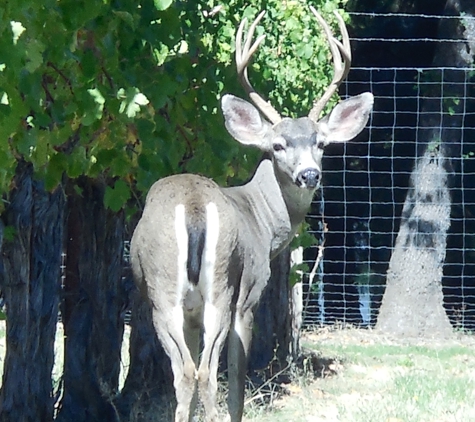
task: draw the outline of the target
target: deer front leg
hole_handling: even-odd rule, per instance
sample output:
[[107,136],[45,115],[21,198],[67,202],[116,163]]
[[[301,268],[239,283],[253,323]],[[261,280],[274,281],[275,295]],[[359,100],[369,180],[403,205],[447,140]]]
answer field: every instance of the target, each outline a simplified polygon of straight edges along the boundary
[[246,378],[248,358],[252,335],[253,313],[253,308],[249,308],[243,312],[238,309],[235,314],[234,320],[228,338],[228,377],[229,381],[228,402],[228,406],[231,422],[240,422],[243,414],[244,402],[245,378]]

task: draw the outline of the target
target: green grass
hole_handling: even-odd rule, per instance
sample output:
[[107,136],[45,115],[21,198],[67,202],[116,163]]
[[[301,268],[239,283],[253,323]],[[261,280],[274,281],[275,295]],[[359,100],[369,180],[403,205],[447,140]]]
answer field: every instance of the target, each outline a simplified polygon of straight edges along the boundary
[[[450,420],[457,421],[475,420],[475,412],[473,408],[475,385],[475,363],[472,347],[460,345],[443,346],[417,345],[376,345],[337,347],[335,352],[344,355],[345,371],[340,376],[332,380],[324,380],[334,396],[350,394],[359,400],[336,401],[341,421],[382,421],[394,419],[407,422],[440,421]],[[330,346],[327,351],[332,351]]]
[[[244,421],[249,422],[403,422],[466,422],[475,421],[475,337],[461,335],[457,341],[422,341],[394,340],[370,331],[350,330],[320,330],[305,335],[302,342],[305,348],[313,350],[328,362],[332,362],[325,372],[334,374],[315,378],[309,373],[295,377],[292,383],[286,387],[289,394],[280,397],[274,396],[269,406],[257,405],[251,393],[246,403]],[[53,379],[56,388],[62,371],[62,332],[59,326],[55,345],[56,357]],[[126,375],[128,363],[128,332],[126,333],[123,351],[123,367],[121,373],[121,386]],[[3,368],[2,361],[5,345],[3,340],[0,344],[0,374]]]
[[390,341],[376,333],[354,330],[339,330],[322,336],[310,335],[304,343],[305,347],[318,351],[325,358],[336,358],[336,375],[311,381],[301,379],[296,381],[297,386],[289,397],[283,399],[270,410],[248,409],[246,422],[276,422],[293,421],[316,422],[322,421],[331,422],[456,422],[475,421],[475,363],[474,342],[472,337],[463,337],[458,341],[444,342]]

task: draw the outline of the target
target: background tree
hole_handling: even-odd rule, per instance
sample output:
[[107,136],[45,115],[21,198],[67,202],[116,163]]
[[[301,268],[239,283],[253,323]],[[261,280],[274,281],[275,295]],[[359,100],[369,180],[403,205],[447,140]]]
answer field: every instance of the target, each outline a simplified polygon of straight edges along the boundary
[[[349,12],[355,12],[351,20],[351,33],[353,37],[353,68],[350,73],[346,94],[353,95],[370,89],[376,97],[374,112],[372,116],[371,142],[364,140],[348,143],[344,151],[352,160],[341,160],[339,151],[328,149],[324,163],[325,221],[329,227],[326,235],[323,278],[326,322],[341,320],[357,324],[375,324],[384,290],[386,275],[400,221],[402,210],[416,153],[415,139],[420,110],[418,96],[414,95],[417,83],[415,76],[418,68],[431,67],[436,43],[424,41],[437,37],[438,24],[445,5],[445,0],[423,1],[391,1],[351,0],[346,7]],[[371,314],[369,320],[364,321],[361,314],[359,288],[362,284],[371,288]]]
[[[437,292],[438,309],[447,312],[452,323],[470,330],[473,326],[472,267],[466,263],[474,261],[470,251],[472,226],[468,195],[473,181],[470,175],[473,165],[470,131],[473,126],[471,115],[473,110],[471,72],[467,71],[470,59],[453,71],[447,68],[468,59],[466,54],[461,60],[453,54],[444,39],[464,39],[470,27],[470,18],[457,26],[459,11],[468,7],[463,1],[455,4],[454,18],[442,19],[438,16],[445,14],[446,0],[427,2],[352,0],[346,8],[351,11],[376,13],[372,15],[356,14],[352,17],[353,35],[371,42],[354,41],[354,68],[349,76],[348,93],[353,94],[370,88],[377,97],[370,143],[349,143],[345,153],[356,157],[344,174],[337,154],[334,160],[332,150],[327,151],[325,194],[325,219],[329,227],[325,247],[325,290],[327,320],[340,319],[357,323],[363,322],[358,307],[357,284],[360,278],[378,285],[381,290],[372,292],[372,299],[376,306],[373,315],[377,317],[389,263],[400,227],[407,193],[412,191],[410,176],[415,167],[414,157],[421,158],[430,140],[428,116],[438,125],[443,121],[445,163],[450,189],[450,224],[446,240],[442,239],[445,257],[438,266],[438,280],[442,279],[444,297],[440,295],[441,285],[432,291]],[[420,309],[420,303],[414,299],[410,302],[404,301],[405,314],[416,314]],[[434,100],[425,101],[422,97],[444,97],[443,108],[435,108]],[[408,283],[404,295],[418,295],[416,286]],[[439,313],[441,325],[447,327],[444,312]],[[362,231],[366,236],[363,249],[359,244]],[[456,48],[472,40],[466,37],[466,42],[454,43]],[[441,21],[448,25],[445,30],[439,28]],[[440,71],[428,71],[435,66],[440,66]],[[407,308],[408,304],[414,306],[410,312]],[[393,322],[401,320],[397,317],[392,317]],[[431,303],[422,297],[422,303]],[[348,200],[341,202],[343,195]]]
[[[378,329],[402,335],[417,336],[452,335],[452,327],[443,306],[442,277],[446,253],[447,235],[450,225],[451,203],[449,174],[455,164],[450,158],[460,156],[461,130],[464,116],[460,100],[463,96],[465,73],[455,70],[446,70],[440,85],[436,84],[422,104],[419,140],[421,146],[411,178],[411,185],[404,205],[399,232],[389,266],[386,289],[377,324]],[[433,61],[433,66],[473,67],[475,51],[472,40],[475,36],[473,25],[467,18],[473,18],[475,9],[470,1],[448,0],[445,9],[445,15],[461,17],[457,19],[441,20],[438,34],[441,39],[456,39],[465,41],[438,44]]]
[[[15,187],[11,193],[9,206],[4,216],[6,224],[16,232],[14,239],[6,233],[6,241],[3,248],[3,258],[4,272],[2,279],[2,292],[6,303],[14,305],[6,307],[8,347],[6,351],[2,384],[0,392],[0,420],[5,421],[17,420],[19,414],[24,421],[43,420],[51,420],[53,414],[54,398],[52,394],[52,384],[51,375],[54,360],[53,347],[58,312],[61,257],[61,246],[63,237],[64,201],[63,193],[59,187],[51,193],[46,192],[42,183],[34,180],[32,176],[32,165],[23,162],[18,164],[17,173],[14,178]],[[25,397],[29,398],[25,407]]]

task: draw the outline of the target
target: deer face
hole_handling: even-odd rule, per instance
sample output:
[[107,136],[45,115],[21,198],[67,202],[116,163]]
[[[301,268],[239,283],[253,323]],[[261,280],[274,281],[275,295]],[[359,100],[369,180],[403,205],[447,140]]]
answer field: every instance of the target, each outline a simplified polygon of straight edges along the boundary
[[242,144],[255,146],[272,156],[278,177],[286,184],[290,181],[295,185],[304,189],[314,190],[318,187],[322,170],[321,165],[324,147],[333,142],[346,142],[359,134],[366,124],[373,105],[373,96],[369,93],[365,93],[349,98],[337,104],[330,114],[317,122],[307,117],[295,119],[285,118],[273,125],[262,119],[256,108],[246,101],[231,95],[225,95],[222,99],[222,106],[226,127],[231,135]]
[[311,120],[307,118],[301,118],[299,119],[284,119],[273,128],[274,133],[271,142],[272,154],[274,158],[274,162],[279,174],[283,175],[290,180],[297,186],[304,189],[314,189],[318,187],[320,181],[321,171],[321,164],[324,144],[318,141],[317,125]]

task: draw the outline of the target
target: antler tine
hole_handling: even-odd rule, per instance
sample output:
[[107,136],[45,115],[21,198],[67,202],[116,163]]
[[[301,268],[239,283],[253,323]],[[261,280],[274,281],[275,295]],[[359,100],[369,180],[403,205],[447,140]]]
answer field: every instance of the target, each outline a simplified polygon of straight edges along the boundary
[[249,28],[243,48],[242,46],[242,42],[244,27],[247,23],[247,19],[243,19],[238,29],[236,36],[236,51],[235,56],[238,75],[241,84],[252,101],[265,116],[274,124],[279,123],[282,119],[279,113],[266,101],[258,94],[249,82],[247,68],[254,53],[265,38],[265,34],[259,36],[251,46],[252,39],[256,28],[266,11],[262,11],[253,22]]
[[314,121],[317,122],[322,111],[325,106],[337,89],[341,83],[348,75],[351,65],[351,50],[349,36],[343,19],[336,10],[334,12],[337,18],[339,27],[342,37],[342,43],[334,37],[331,30],[326,22],[313,6],[310,6],[310,9],[317,19],[325,33],[333,59],[334,75],[332,81],[320,99],[316,101],[312,109],[309,114],[309,118]]
[[334,13],[338,21],[339,29],[341,33],[342,37],[342,42],[333,37],[333,39],[338,46],[339,50],[343,57],[345,69],[344,67],[344,74],[342,80],[346,78],[350,70],[351,66],[352,58],[350,40],[346,25],[341,15],[334,9]]

